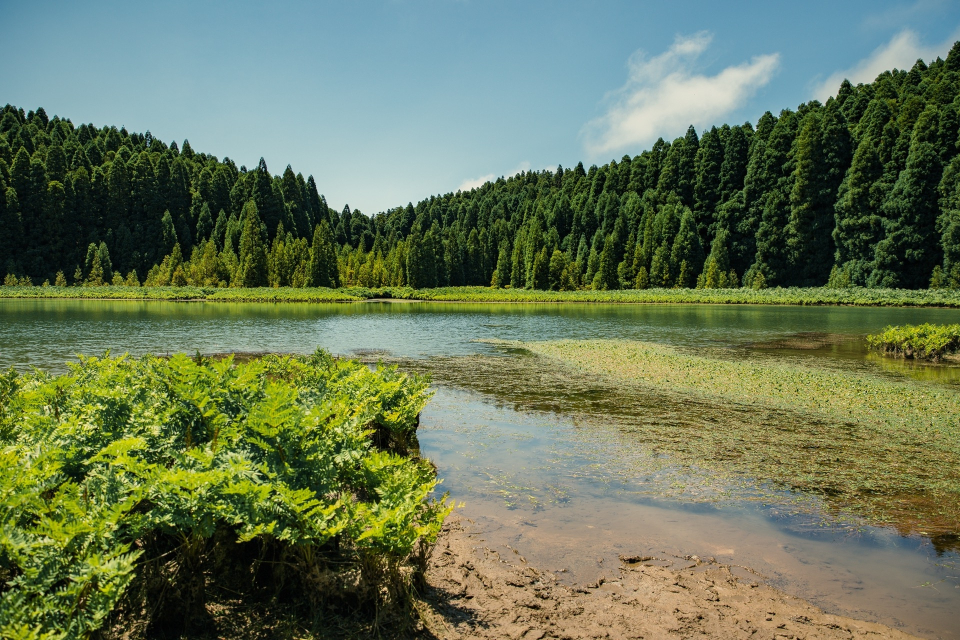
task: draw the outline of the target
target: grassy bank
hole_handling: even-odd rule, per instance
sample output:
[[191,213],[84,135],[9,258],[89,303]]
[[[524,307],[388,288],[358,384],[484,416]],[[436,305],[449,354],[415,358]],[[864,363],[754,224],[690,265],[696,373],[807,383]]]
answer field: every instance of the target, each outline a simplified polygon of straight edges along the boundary
[[243,611],[240,621],[282,611],[274,620],[297,629],[297,638],[333,609],[342,619],[354,613],[370,622],[365,631],[373,636],[376,624],[408,622],[430,548],[449,509],[428,497],[436,486],[434,467],[416,455],[417,416],[430,396],[425,380],[316,353],[310,357],[267,356],[244,363],[175,356],[168,358],[84,358],[65,376],[8,373],[0,376],[0,637],[72,640],[84,638],[218,637],[209,612],[228,605]]
[[824,497],[826,505],[862,516],[875,523],[893,525],[905,532],[922,532],[934,535],[957,535],[960,524],[960,394],[949,389],[867,374],[753,361],[734,361],[685,353],[669,347],[639,342],[599,340],[509,343],[540,356],[538,368],[597,378],[624,395],[623,389],[653,390],[670,403],[715,407],[720,420],[700,415],[666,424],[638,420],[630,425],[636,439],[655,453],[665,453],[678,464],[707,469],[728,477],[745,477]]
[[703,304],[825,305],[942,307],[960,308],[960,290],[933,290],[800,288],[742,289],[663,289],[592,291],[548,291],[517,289],[494,289],[486,287],[448,287],[418,290],[405,287],[366,288],[358,287],[336,289],[314,288],[252,288],[146,287],[104,286],[100,287],[35,287],[1,286],[0,298],[70,298],[93,299],[182,300],[246,302],[299,302],[303,303],[352,302],[378,298],[417,301],[540,303]]

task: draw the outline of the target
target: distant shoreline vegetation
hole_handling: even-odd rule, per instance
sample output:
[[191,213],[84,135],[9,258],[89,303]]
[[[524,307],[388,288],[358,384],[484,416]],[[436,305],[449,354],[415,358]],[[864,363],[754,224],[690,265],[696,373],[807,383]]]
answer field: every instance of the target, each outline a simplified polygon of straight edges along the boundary
[[349,207],[331,208],[314,180],[287,167],[278,176],[262,160],[252,169],[178,143],[112,126],[96,126],[7,105],[0,110],[0,277],[54,284],[126,284],[252,287],[409,287],[416,289],[470,286],[543,290],[699,289],[850,286],[884,289],[958,289],[960,281],[960,41],[945,58],[880,73],[872,83],[853,85],[845,80],[824,104],[815,100],[741,124],[726,124],[698,132],[692,125],[685,135],[605,164],[523,172],[464,191],[436,195],[370,215]]
[[88,286],[80,287],[7,285],[0,287],[0,299],[60,299],[178,301],[309,303],[360,302],[379,299],[418,302],[511,303],[676,304],[737,304],[829,306],[922,307],[960,308],[960,290],[923,290],[815,287],[811,288],[721,289],[673,289],[552,291],[480,287],[450,287],[423,289],[396,287],[296,288],[292,287],[226,288],[184,286],[180,287]]

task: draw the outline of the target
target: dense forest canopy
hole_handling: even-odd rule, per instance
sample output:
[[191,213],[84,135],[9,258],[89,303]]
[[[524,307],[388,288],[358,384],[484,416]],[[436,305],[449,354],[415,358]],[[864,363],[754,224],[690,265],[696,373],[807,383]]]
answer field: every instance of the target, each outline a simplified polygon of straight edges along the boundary
[[329,207],[312,176],[306,179],[288,166],[280,177],[270,173],[263,159],[252,171],[193,149],[113,127],[75,126],[68,120],[7,105],[0,116],[0,263],[9,283],[196,285],[209,286],[435,286],[488,285],[544,289],[772,286],[960,287],[960,41],[945,59],[881,73],[871,84],[844,84],[825,104],[814,101],[740,125],[713,127],[699,135],[691,125],[685,136],[599,167],[526,172],[466,192],[448,193],[371,216]]

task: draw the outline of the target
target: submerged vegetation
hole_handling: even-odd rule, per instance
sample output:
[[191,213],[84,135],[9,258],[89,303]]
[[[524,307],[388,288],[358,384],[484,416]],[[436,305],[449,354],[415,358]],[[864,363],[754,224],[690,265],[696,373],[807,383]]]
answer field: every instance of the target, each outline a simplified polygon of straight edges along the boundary
[[63,376],[9,372],[0,379],[0,637],[71,639],[210,632],[208,604],[226,593],[242,599],[248,617],[258,602],[309,622],[327,608],[370,612],[369,621],[406,611],[425,567],[427,553],[450,507],[428,497],[437,484],[432,466],[417,456],[416,430],[419,412],[430,397],[425,380],[387,368],[372,369],[319,352],[310,357],[265,357],[244,363],[187,357],[83,358]]
[[[520,391],[496,387],[495,393],[525,405],[563,412],[620,427],[625,442],[634,441],[659,463],[706,471],[715,486],[717,477],[761,487],[764,483],[818,497],[839,514],[851,514],[875,523],[896,526],[902,533],[923,533],[935,537],[956,536],[960,530],[960,397],[956,390],[850,370],[832,370],[766,361],[723,358],[722,352],[694,355],[667,346],[631,341],[595,340],[543,342],[499,342],[502,347],[534,353],[538,358],[510,359],[519,369],[510,376],[531,381]],[[476,379],[483,364],[472,360],[461,372]],[[551,388],[549,379],[561,375],[566,392]],[[486,369],[502,372],[507,365],[501,356]],[[475,383],[481,391],[496,383],[488,380]],[[785,497],[761,493],[765,500],[781,500]]]
[[593,290],[559,291],[480,287],[443,287],[423,289],[404,287],[347,287],[336,289],[322,288],[265,287],[259,288],[90,286],[86,287],[1,286],[0,298],[52,298],[258,302],[356,302],[373,299],[450,302],[554,303],[701,304],[826,305],[873,306],[882,307],[933,307],[960,308],[960,290],[936,289],[911,290],[907,289],[831,288],[704,289],[656,288],[641,290]]
[[946,325],[937,325],[927,323],[920,325],[889,326],[885,328],[880,334],[867,336],[867,342],[870,347],[884,354],[903,358],[929,360],[936,362],[947,356],[960,352],[960,324]]

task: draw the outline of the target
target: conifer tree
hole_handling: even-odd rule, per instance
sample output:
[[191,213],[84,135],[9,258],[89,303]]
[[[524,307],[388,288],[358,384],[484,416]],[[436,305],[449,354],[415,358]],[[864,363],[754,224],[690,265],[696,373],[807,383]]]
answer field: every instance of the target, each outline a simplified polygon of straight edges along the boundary
[[714,127],[704,135],[697,153],[694,193],[694,211],[701,242],[708,242],[715,231],[717,209],[721,199],[721,169],[724,159],[724,148],[718,129]]
[[510,255],[509,244],[505,239],[500,245],[496,266],[491,281],[492,288],[502,288],[510,283]]
[[569,277],[567,258],[566,254],[558,248],[553,250],[553,253],[550,258],[549,265],[549,290],[562,290],[564,287],[564,272]]
[[812,110],[804,117],[796,143],[793,183],[790,195],[790,217],[786,240],[792,267],[789,283],[805,286],[819,286],[826,282],[834,251],[830,234],[835,225],[833,210],[836,194],[827,177],[828,168],[821,138],[821,115],[819,110]]
[[266,286],[268,282],[268,274],[267,259],[264,240],[262,235],[261,222],[255,201],[251,200],[246,204],[242,215],[244,222],[240,242],[238,261],[238,272],[232,283],[240,287],[259,287]]
[[875,247],[875,267],[868,281],[869,286],[920,288],[927,286],[934,266],[941,261],[942,252],[935,236],[936,221],[938,213],[936,191],[942,172],[939,155],[929,142],[920,142],[912,148],[905,168],[882,206],[884,221],[885,237]]
[[547,248],[543,247],[538,253],[535,258],[531,270],[531,288],[541,290],[545,290],[549,289],[549,260],[547,256]]
[[847,273],[851,284],[864,287],[872,269],[875,247],[883,232],[880,210],[882,191],[878,182],[883,173],[883,167],[872,139],[868,135],[858,146],[851,166],[840,188],[835,208],[835,225],[833,237],[836,248],[834,264]]
[[618,262],[616,252],[617,241],[616,232],[613,232],[605,238],[603,248],[600,254],[596,280],[595,289],[605,290],[620,289],[617,271],[617,266]]
[[700,268],[704,261],[703,252],[693,212],[688,208],[684,208],[680,223],[679,229],[673,243],[670,255],[670,267],[672,272],[676,274],[675,286],[682,288],[691,288],[695,283]]
[[763,273],[766,284],[790,284],[790,255],[787,242],[790,213],[789,195],[792,189],[794,166],[791,152],[797,129],[797,114],[785,109],[770,131],[769,137],[764,146],[764,154],[757,178],[758,185],[765,185],[765,192],[761,199],[762,211],[756,234],[756,256],[750,270],[751,276],[757,272]]
[[724,142],[723,158],[720,170],[719,203],[727,202],[736,192],[742,191],[746,174],[749,149],[749,143],[743,127],[733,126]]
[[210,238],[214,227],[209,205],[205,202],[204,202],[199,213],[197,221],[195,238],[200,241]]

